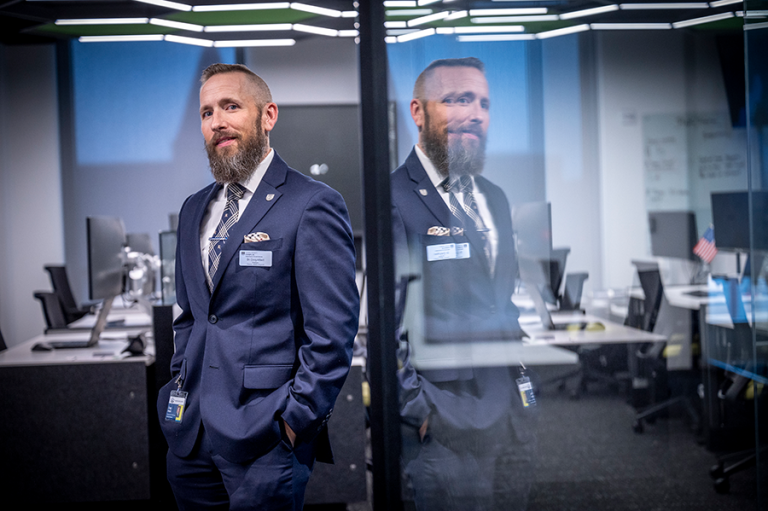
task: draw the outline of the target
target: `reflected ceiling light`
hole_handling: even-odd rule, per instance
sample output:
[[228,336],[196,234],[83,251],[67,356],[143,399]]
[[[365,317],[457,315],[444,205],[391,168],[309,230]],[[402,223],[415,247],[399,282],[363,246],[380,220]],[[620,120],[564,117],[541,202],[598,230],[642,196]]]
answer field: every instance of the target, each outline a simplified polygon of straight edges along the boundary
[[203,26],[194,24],[180,22],[168,20],[157,18],[151,18],[149,21],[150,24],[165,27],[198,32],[202,32],[204,28]]
[[768,16],[768,11],[766,10],[751,10],[753,11],[749,11],[744,15],[743,11],[741,16],[745,16],[747,18],[763,18]]
[[742,0],[716,0],[718,1],[710,2],[710,6],[714,8],[730,5],[734,4],[741,3],[744,1]]
[[390,0],[385,0],[384,3],[384,7],[388,8],[399,7],[407,8],[412,7],[417,7],[417,0],[410,1]]
[[405,21],[385,21],[384,25],[386,29],[387,28],[406,28],[407,26],[407,22]]
[[397,37],[397,42],[405,42],[417,39],[434,35],[436,32],[434,28],[420,30],[407,34],[401,35]]
[[589,24],[584,24],[568,27],[542,32],[535,34],[537,39],[545,39],[549,38],[577,33],[590,30]]
[[592,30],[656,30],[671,29],[673,28],[671,23],[594,23],[589,25]]
[[559,21],[559,15],[534,15],[532,16],[513,16],[491,17],[470,18],[471,23],[483,24],[490,23],[519,23],[534,22]]
[[144,35],[126,35],[104,36],[82,36],[78,38],[78,41],[83,43],[90,42],[133,42],[156,41],[163,41],[163,34],[146,34]]
[[300,3],[294,2],[290,4],[290,9],[321,15],[332,17],[341,17],[341,11],[337,10]]
[[385,43],[391,44],[396,43],[397,43],[397,38],[393,36],[387,36],[389,37],[385,37]]
[[418,31],[418,29],[411,29],[405,28],[407,29],[390,29],[386,31],[386,35],[389,36],[398,36],[406,34],[410,34]]
[[140,2],[168,8],[187,12],[192,10],[192,6],[175,2],[164,0],[135,0]]
[[292,24],[288,23],[280,23],[278,24],[260,24],[238,25],[224,25],[206,26],[204,29],[205,32],[237,32],[260,31],[275,31],[292,30]]
[[417,26],[434,21],[440,20],[446,18],[451,13],[447,11],[439,12],[425,16],[412,19],[407,21],[408,27],[412,27]]
[[423,6],[428,5],[439,2],[441,0],[418,0],[418,6]]
[[481,26],[477,27],[469,26],[455,27],[454,29],[456,34],[471,34],[494,33],[525,32],[525,27],[521,25],[500,25],[498,26]]
[[243,40],[221,41],[215,41],[213,46],[218,48],[225,47],[264,47],[287,46],[292,46],[297,42],[293,39],[259,39],[255,40]]
[[761,23],[757,23],[747,24],[743,27],[745,31],[757,29],[761,29],[768,28],[768,22],[763,22]]
[[328,36],[331,37],[337,37],[339,31],[337,30],[314,26],[301,24],[293,24],[293,30],[302,32]]
[[434,10],[427,8],[423,9],[413,9],[391,10],[385,11],[385,15],[390,17],[405,16],[421,16],[431,14]]
[[187,37],[172,35],[169,34],[164,37],[165,42],[166,41],[184,44],[207,47],[213,47],[214,41],[203,39]]
[[705,2],[686,2],[684,3],[630,3],[620,4],[620,8],[623,10],[647,10],[670,9],[704,9],[709,8],[709,4]]
[[338,32],[338,36],[341,37],[356,37],[360,34],[358,30],[350,29],[352,30],[339,30]]
[[481,42],[504,41],[523,41],[536,39],[535,38],[534,34],[495,34],[491,35],[466,35],[458,36],[457,39],[460,42]]
[[112,25],[116,24],[120,25],[131,24],[144,24],[148,23],[148,18],[102,18],[100,19],[61,19],[55,21],[55,25],[65,26],[70,25]]
[[446,17],[444,21],[448,21],[453,20],[460,19],[468,16],[468,11],[464,10],[460,10],[462,11],[454,11],[449,14],[450,15]]
[[497,16],[514,15],[537,14],[546,14],[549,9],[542,7],[538,7],[534,8],[520,8],[498,9],[473,9],[469,11],[469,16]]
[[287,9],[291,6],[289,2],[275,2],[273,3],[251,4],[233,4],[211,5],[204,5],[194,6],[192,10],[195,12],[206,12],[229,11],[252,10],[283,9]]
[[575,11],[560,14],[560,19],[564,20],[587,16],[605,13],[619,10],[619,6],[615,4]]
[[676,22],[672,24],[675,29],[683,28],[696,25],[703,24],[726,19],[733,18],[734,14],[730,12],[697,18]]

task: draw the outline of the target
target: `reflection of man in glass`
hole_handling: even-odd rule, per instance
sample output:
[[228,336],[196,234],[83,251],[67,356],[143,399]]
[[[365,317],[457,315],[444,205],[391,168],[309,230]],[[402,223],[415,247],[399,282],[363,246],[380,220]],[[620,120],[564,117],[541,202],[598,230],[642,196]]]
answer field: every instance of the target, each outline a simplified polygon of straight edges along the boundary
[[[409,111],[419,129],[419,141],[403,165],[392,174],[393,227],[400,273],[419,273],[423,290],[423,336],[425,342],[440,345],[486,341],[513,341],[521,338],[517,310],[511,301],[517,270],[509,204],[502,190],[481,176],[484,164],[490,102],[483,63],[475,58],[437,60],[428,66],[417,79]],[[404,471],[411,485],[417,510],[456,510],[525,509],[532,476],[532,455],[535,445],[532,423],[535,410],[523,406],[516,380],[522,378],[518,367],[472,367],[471,362],[452,360],[441,367],[415,371],[406,361],[401,369]]]

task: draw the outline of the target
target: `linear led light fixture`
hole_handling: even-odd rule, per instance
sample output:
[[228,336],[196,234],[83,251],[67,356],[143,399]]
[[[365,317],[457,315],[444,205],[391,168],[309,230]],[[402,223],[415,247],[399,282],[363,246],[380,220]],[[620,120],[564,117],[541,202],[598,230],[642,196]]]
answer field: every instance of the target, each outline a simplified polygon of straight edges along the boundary
[[671,23],[595,23],[590,25],[591,30],[658,30],[671,29],[673,28]]
[[444,20],[445,21],[450,21],[463,18],[468,16],[468,11],[464,10],[460,10],[462,11],[454,11],[449,14]]
[[293,39],[258,39],[254,40],[242,40],[220,41],[215,41],[213,46],[218,48],[225,47],[267,47],[288,46],[292,46],[297,42]]
[[498,9],[474,9],[469,11],[469,16],[496,16],[519,15],[547,14],[548,9],[544,7],[536,7],[534,8],[520,8]]
[[392,36],[388,36],[386,37],[385,38],[385,43],[389,44],[393,44],[398,42],[397,39],[397,37]]
[[467,34],[502,33],[523,32],[525,31],[525,27],[521,25],[508,25],[506,26],[488,26],[474,27],[470,26],[452,27],[441,27],[437,28],[437,34]]
[[742,17],[751,18],[763,18],[768,17],[768,11],[766,10],[751,10],[753,11],[748,11],[745,15],[742,11]]
[[418,0],[418,6],[422,6],[429,5],[438,2],[442,0]]
[[415,0],[410,1],[396,0],[388,0],[384,1],[384,8],[393,8],[397,7],[406,8],[417,7],[417,1]]
[[762,23],[757,23],[747,24],[744,26],[744,30],[747,31],[751,30],[768,28],[768,22],[760,22]]
[[341,13],[341,17],[344,18],[355,18],[359,16],[359,15],[358,11],[342,11]]
[[157,18],[151,18],[149,21],[150,24],[165,27],[198,32],[202,32],[204,28],[203,26],[194,24],[179,22]]
[[355,37],[359,36],[359,31],[354,29],[349,29],[351,30],[339,30],[338,32],[338,36],[341,37]]
[[536,39],[534,34],[487,34],[485,35],[462,35],[457,37],[457,41],[462,42],[482,42],[505,41],[523,41]]
[[583,24],[569,27],[542,32],[535,34],[537,39],[546,39],[548,38],[572,34],[590,30],[590,26],[587,24]]
[[710,7],[715,8],[734,4],[741,3],[744,1],[742,0],[716,0],[718,1],[710,2]]
[[434,35],[436,31],[433,27],[428,29],[420,30],[407,34],[401,35],[397,37],[397,42],[406,42],[417,39]]
[[341,17],[341,11],[333,9],[323,8],[325,7],[319,7],[307,4],[293,2],[289,5],[291,9],[321,15],[332,17]]
[[233,4],[211,5],[204,5],[194,6],[192,10],[195,12],[206,12],[229,11],[252,10],[286,9],[290,8],[290,2],[274,2],[272,3],[250,4]]
[[192,10],[192,6],[185,4],[164,0],[135,0],[137,1],[162,7],[188,12]]
[[328,36],[331,37],[337,37],[339,32],[338,30],[301,24],[293,24],[292,28],[293,30],[302,32]]
[[734,14],[730,12],[723,13],[707,16],[671,23],[675,29],[683,28],[696,25],[703,24],[726,19],[733,18]]
[[385,15],[389,17],[417,16],[421,16],[431,14],[434,10],[427,8],[422,9],[409,9],[393,10],[389,10],[385,11]]
[[82,36],[78,38],[78,41],[83,43],[98,42],[135,42],[158,41],[163,41],[163,34],[145,34],[143,35],[124,35],[102,36]]
[[445,18],[451,13],[448,11],[442,11],[436,13],[412,19],[407,21],[407,27],[413,27],[417,26],[434,21],[440,20]]
[[100,19],[62,19],[54,21],[55,25],[63,26],[76,25],[116,25],[139,24],[144,24],[148,23],[148,18],[102,18]]
[[[418,29],[411,29],[405,28],[407,29],[390,29],[386,31],[386,35],[389,36],[399,36],[401,35],[413,33],[418,31]],[[438,28],[438,33],[440,33]]]
[[671,9],[675,10],[682,9],[705,9],[709,8],[709,4],[705,2],[685,2],[683,3],[630,3],[620,4],[620,8],[623,10],[650,10]]
[[277,24],[260,24],[238,25],[222,25],[206,26],[204,29],[205,32],[238,32],[261,31],[283,31],[292,29],[292,24],[288,23],[279,23]]
[[387,28],[393,29],[398,28],[407,28],[407,22],[405,21],[385,21],[384,25],[386,29]]
[[481,24],[494,23],[521,23],[534,22],[559,21],[559,15],[533,15],[531,16],[512,16],[490,17],[470,18],[471,23]]
[[168,34],[164,38],[165,41],[173,42],[183,44],[199,46],[206,47],[213,47],[214,41],[206,39],[195,38],[173,35]]
[[602,6],[564,13],[560,14],[560,19],[564,20],[599,14],[615,11],[619,11],[619,6],[616,4]]

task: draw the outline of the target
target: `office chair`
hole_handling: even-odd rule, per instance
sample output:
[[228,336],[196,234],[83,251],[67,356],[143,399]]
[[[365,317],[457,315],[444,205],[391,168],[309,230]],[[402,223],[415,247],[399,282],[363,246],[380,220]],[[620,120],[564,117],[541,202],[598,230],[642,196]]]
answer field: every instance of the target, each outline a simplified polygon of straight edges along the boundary
[[90,312],[90,308],[78,307],[71,289],[67,273],[65,266],[46,265],[44,268],[49,274],[52,286],[60,301],[66,324],[71,323],[84,316]]
[[46,331],[53,329],[63,329],[67,327],[67,322],[60,301],[58,294],[54,292],[48,292],[39,291],[34,292],[33,296],[40,301],[46,324]]

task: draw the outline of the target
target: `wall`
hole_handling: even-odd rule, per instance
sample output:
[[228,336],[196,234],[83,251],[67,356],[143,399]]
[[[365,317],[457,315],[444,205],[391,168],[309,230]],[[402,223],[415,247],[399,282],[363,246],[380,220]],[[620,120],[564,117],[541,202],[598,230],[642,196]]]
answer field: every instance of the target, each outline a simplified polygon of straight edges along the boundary
[[4,114],[0,118],[0,237],[3,241],[3,248],[0,252],[0,325],[7,344],[12,346],[41,333],[45,327],[40,305],[33,297],[34,290],[47,290],[52,288],[42,265],[53,263],[61,264],[64,260],[59,145],[56,59],[54,46],[32,46],[0,47],[0,108]]

